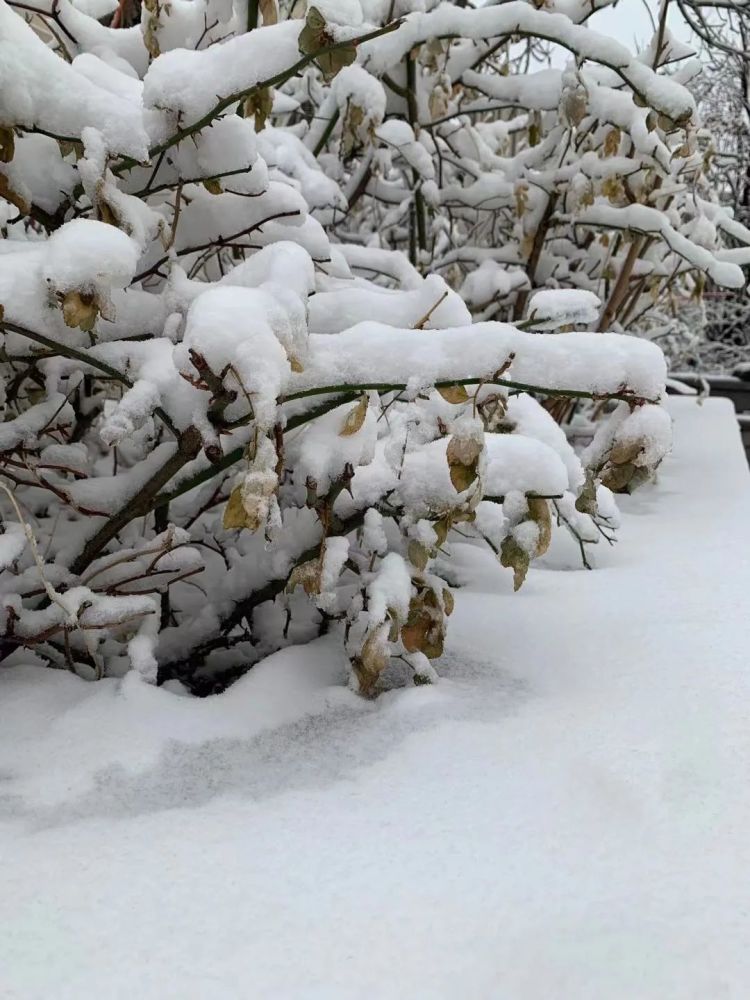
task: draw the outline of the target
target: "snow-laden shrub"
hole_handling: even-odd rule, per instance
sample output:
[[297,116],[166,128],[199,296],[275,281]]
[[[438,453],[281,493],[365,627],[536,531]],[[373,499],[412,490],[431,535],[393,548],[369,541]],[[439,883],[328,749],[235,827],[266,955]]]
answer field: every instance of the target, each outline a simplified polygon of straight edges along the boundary
[[[348,211],[333,214],[336,232],[343,241],[355,236],[373,246],[404,249],[414,264],[438,272],[462,293],[475,318],[535,322],[528,301],[535,288],[570,288],[594,292],[603,305],[585,320],[591,329],[656,330],[645,321],[654,309],[674,315],[688,299],[700,298],[705,283],[733,290],[746,283],[739,265],[750,264],[750,230],[716,199],[709,171],[719,140],[702,124],[689,89],[702,69],[691,47],[673,37],[666,26],[666,3],[651,43],[637,55],[587,23],[607,2],[553,0],[477,5],[399,3],[369,2],[362,7],[377,25],[396,14],[406,14],[402,29],[362,45],[357,63],[328,85],[299,78],[285,88],[312,119],[302,141],[322,158],[347,195]],[[354,261],[358,273],[373,274]]]
[[[0,539],[3,656],[29,649],[49,663],[95,677],[133,667],[151,680],[181,677],[196,691],[214,690],[284,643],[304,640],[337,622],[351,660],[353,686],[371,695],[391,658],[401,657],[420,681],[431,679],[454,602],[449,587],[451,541],[460,536],[486,541],[520,587],[531,560],[545,552],[556,524],[565,525],[583,546],[611,533],[617,518],[610,490],[631,490],[653,472],[669,446],[669,420],[658,405],[666,380],[663,356],[653,344],[609,333],[553,331],[594,321],[601,303],[588,287],[530,297],[526,323],[478,322],[441,276],[387,246],[397,218],[377,219],[382,198],[412,217],[419,246],[423,222],[434,250],[464,232],[489,197],[498,219],[523,200],[529,220],[546,212],[523,171],[511,191],[493,135],[510,134],[503,118],[486,124],[479,185],[458,146],[446,177],[433,176],[438,127],[419,127],[423,98],[405,114],[393,105],[392,74],[425,88],[430,58],[442,66],[446,123],[461,89],[478,87],[483,54],[500,51],[518,34],[547,33],[594,63],[612,64],[599,87],[621,111],[610,125],[654,144],[627,87],[686,128],[693,108],[683,89],[565,16],[518,2],[474,11],[449,5],[400,17],[399,6],[328,2],[281,19],[273,1],[255,6],[221,0],[143,2],[141,23],[123,29],[102,26],[112,5],[58,1],[40,9],[45,36],[0,0],[0,288],[4,422],[0,427],[4,531]],[[614,407],[581,460],[541,402],[544,396]],[[486,242],[469,299],[488,281],[497,291],[503,251]],[[569,109],[541,144],[575,145],[584,119]],[[619,218],[653,220],[654,206],[614,207],[591,202],[608,228]],[[543,279],[513,258],[503,280],[521,292]],[[687,256],[735,272],[680,235]],[[345,175],[327,148],[359,162]],[[567,75],[548,87],[568,103]],[[453,199],[474,201],[469,214],[454,213]],[[403,190],[392,171],[418,178]],[[470,41],[434,41],[457,34]]]

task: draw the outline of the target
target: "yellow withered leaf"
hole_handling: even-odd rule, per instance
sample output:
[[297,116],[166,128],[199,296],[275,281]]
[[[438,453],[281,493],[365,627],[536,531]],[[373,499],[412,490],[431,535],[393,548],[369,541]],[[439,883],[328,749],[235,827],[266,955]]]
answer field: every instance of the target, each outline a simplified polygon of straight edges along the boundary
[[259,6],[263,21],[263,26],[274,25],[278,23],[278,12],[276,0],[259,0]]
[[11,162],[13,158],[15,149],[15,135],[12,127],[4,126],[0,126],[0,162],[7,163]]
[[481,443],[472,437],[454,437],[449,440],[446,454],[448,462],[451,482],[458,493],[464,492],[477,479],[479,458],[482,448]]
[[255,131],[258,132],[264,129],[267,119],[271,113],[273,104],[273,97],[270,87],[264,87],[248,95],[243,104],[243,109],[245,117],[254,117]]
[[287,592],[293,592],[298,585],[302,586],[308,596],[314,596],[320,594],[321,574],[321,565],[319,559],[314,559],[294,567],[290,576],[286,588]]
[[204,179],[203,184],[204,188],[211,194],[216,195],[220,195],[223,191],[221,181],[217,178]]
[[503,541],[501,547],[500,561],[502,566],[513,569],[514,579],[514,591],[518,591],[523,583],[528,571],[530,561],[528,553],[519,545],[512,535],[508,535]]
[[13,189],[7,177],[0,171],[0,198],[4,199],[13,205],[23,214],[27,214],[30,209],[30,204],[21,194]]
[[246,527],[246,513],[243,502],[241,487],[237,486],[232,492],[224,509],[223,518],[223,528],[226,530],[239,529]]
[[437,390],[441,397],[451,404],[457,405],[468,401],[469,397],[467,390],[463,385],[457,384],[456,385],[437,387]]
[[358,401],[352,408],[347,415],[339,432],[339,436],[351,436],[358,432],[362,427],[366,417],[368,406],[368,399],[366,395],[362,395]]
[[475,462],[468,465],[458,462],[449,463],[449,469],[451,482],[457,493],[461,493],[468,489],[477,478],[477,463]]
[[415,539],[411,539],[408,545],[408,554],[409,560],[420,572],[426,568],[429,557],[429,551],[423,544]]
[[619,149],[622,136],[621,130],[615,126],[607,132],[603,146],[603,152],[605,157],[608,157],[616,155]]
[[452,592],[445,587],[442,592],[443,602],[443,607],[446,615],[450,616],[454,609],[454,598]]
[[298,37],[298,47],[302,53],[309,55],[324,47],[326,35],[326,22],[323,16],[316,7],[311,6],[308,10],[304,26]]
[[389,660],[387,649],[382,637],[383,626],[372,631],[364,643],[360,653],[352,659],[352,666],[359,683],[360,693],[367,697],[374,695],[377,682],[381,674],[388,664]]
[[531,519],[535,522],[538,528],[538,537],[536,553],[537,556],[543,555],[550,546],[552,529],[550,508],[547,500],[542,498],[530,498],[528,501],[528,506]]
[[99,307],[95,297],[92,293],[88,293],[72,290],[64,295],[62,302],[62,309],[64,322],[68,327],[81,329],[86,332],[91,332],[94,328],[99,311]]
[[642,449],[643,443],[638,440],[616,442],[611,451],[609,457],[610,462],[617,465],[633,462]]

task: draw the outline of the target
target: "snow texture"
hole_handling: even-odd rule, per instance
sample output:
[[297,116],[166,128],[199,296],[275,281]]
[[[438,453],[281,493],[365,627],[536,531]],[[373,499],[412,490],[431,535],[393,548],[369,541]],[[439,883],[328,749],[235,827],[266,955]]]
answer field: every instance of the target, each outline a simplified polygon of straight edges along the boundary
[[627,499],[622,549],[602,552],[599,572],[561,572],[532,567],[524,590],[512,596],[507,574],[474,547],[454,546],[462,580],[437,687],[401,689],[371,704],[346,691],[344,658],[331,638],[273,655],[221,696],[199,700],[145,685],[136,674],[91,685],[65,673],[18,666],[0,672],[0,719],[2,892],[0,896],[2,994],[10,1000],[78,1000],[82,997],[354,997],[509,997],[527,1000],[671,1000],[746,996],[750,988],[745,869],[750,815],[745,606],[750,577],[749,477],[730,403],[682,398],[669,404],[676,419],[676,447],[652,490]]

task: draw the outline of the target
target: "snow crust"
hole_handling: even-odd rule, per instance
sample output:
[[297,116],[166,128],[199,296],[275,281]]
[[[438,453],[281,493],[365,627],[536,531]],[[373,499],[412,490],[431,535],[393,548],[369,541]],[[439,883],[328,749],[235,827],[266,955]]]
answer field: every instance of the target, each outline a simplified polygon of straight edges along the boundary
[[[602,552],[599,572],[557,572],[533,566],[519,595],[490,556],[458,544],[455,554],[462,580],[437,687],[405,689],[368,704],[345,689],[345,658],[331,638],[266,659],[225,694],[200,701],[144,684],[136,674],[95,684],[36,667],[5,668],[0,674],[0,852],[5,859],[0,897],[2,992],[10,1000],[72,1000],[83,996],[196,997],[511,997],[546,1000],[553,994],[582,1000],[683,1000],[687,997],[743,997],[750,988],[744,870],[747,859],[750,678],[746,669],[745,600],[750,578],[749,477],[730,403],[671,400],[677,440],[656,488],[624,501],[623,549]],[[568,555],[545,556],[564,567]]]

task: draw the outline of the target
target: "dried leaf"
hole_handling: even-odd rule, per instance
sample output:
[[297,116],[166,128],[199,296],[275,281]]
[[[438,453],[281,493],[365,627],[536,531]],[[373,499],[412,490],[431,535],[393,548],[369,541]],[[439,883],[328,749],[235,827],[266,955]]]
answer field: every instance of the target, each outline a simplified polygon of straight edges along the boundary
[[596,493],[596,481],[593,473],[590,469],[586,474],[585,482],[575,502],[575,508],[581,513],[587,514],[594,517],[598,512]]
[[618,203],[624,198],[624,189],[622,179],[616,175],[605,178],[601,188],[602,193],[608,198],[611,203]]
[[424,545],[415,539],[411,539],[408,545],[408,556],[409,560],[418,570],[422,571],[426,568],[429,558],[430,553]]
[[481,454],[482,450],[482,443],[473,437],[460,437],[454,436],[450,440],[447,447],[447,456],[449,464],[456,462],[466,465],[470,465],[476,462]]
[[243,104],[244,117],[254,117],[255,131],[258,132],[263,130],[271,113],[273,104],[273,97],[271,89],[268,86],[252,92],[246,98]]
[[91,332],[94,328],[99,311],[99,307],[95,295],[74,290],[65,294],[62,300],[62,309],[64,322],[68,327],[81,329],[86,332]]
[[525,214],[528,203],[528,186],[524,183],[517,183],[515,186],[515,196],[516,214],[519,219]]
[[412,653],[420,651],[431,660],[443,654],[444,622],[442,609],[435,592],[429,589],[412,598],[409,609],[409,615],[406,623],[401,630],[401,640],[407,652]]
[[530,560],[528,553],[519,545],[512,535],[508,535],[503,541],[501,547],[500,561],[502,566],[513,569],[514,577],[514,591],[518,591],[522,585],[528,572]]
[[627,488],[637,468],[631,462],[619,465],[609,465],[603,472],[601,478],[602,484],[615,493],[620,493],[627,492]]
[[537,557],[543,555],[549,547],[551,540],[552,527],[551,522],[551,514],[548,501],[542,498],[529,498],[528,503],[529,513],[531,518],[536,524],[539,530],[536,553]]
[[437,387],[437,390],[441,397],[449,403],[456,405],[467,402],[469,398],[466,388],[462,385],[456,384],[457,385]]
[[226,530],[239,529],[246,527],[246,514],[242,497],[241,487],[237,486],[232,491],[223,512],[223,527]]
[[308,596],[315,596],[320,593],[321,581],[321,561],[317,558],[294,567],[291,573],[285,589],[290,593],[294,591],[298,585],[302,585],[305,592]]
[[468,489],[477,478],[479,461],[482,449],[482,444],[473,437],[460,437],[454,436],[449,441],[446,453],[449,467],[450,478],[455,490],[460,494]]
[[0,171],[0,198],[4,199],[13,205],[23,214],[28,214],[30,209],[30,205],[23,196],[12,188],[9,179]]
[[633,441],[622,441],[615,444],[611,450],[609,457],[609,461],[616,465],[621,465],[627,463],[634,462],[643,445],[641,441],[637,440]]
[[221,182],[218,178],[211,178],[203,180],[203,185],[206,190],[213,195],[219,195],[223,193]]
[[564,92],[562,103],[562,109],[564,117],[571,126],[577,127],[587,114],[587,99],[585,91],[581,88]]
[[457,493],[461,493],[468,489],[477,478],[477,462],[468,465],[458,462],[449,463],[450,478],[453,486]]
[[358,432],[363,426],[366,416],[368,408],[368,397],[363,394],[347,415],[339,432],[339,436],[351,436]]
[[278,23],[278,12],[276,0],[259,0],[259,7],[263,20],[263,26],[274,25]]
[[15,149],[15,134],[13,128],[8,126],[0,126],[0,162],[7,163],[11,162],[13,158]]
[[446,615],[449,616],[453,613],[455,602],[452,592],[445,587],[442,592],[444,610]]
[[327,44],[326,22],[319,10],[312,5],[308,10],[304,26],[299,35],[298,42],[299,49],[303,54],[310,55]]
[[614,127],[607,132],[603,146],[603,153],[605,157],[615,156],[619,150],[622,134],[620,128]]
[[351,41],[346,44],[327,52],[321,52],[316,61],[326,81],[329,82],[337,75],[340,70],[352,64],[356,61],[356,47]]
[[380,675],[389,663],[388,651],[383,637],[384,626],[380,626],[369,634],[359,655],[352,658],[352,666],[359,683],[360,693],[367,697],[371,697],[374,693]]
[[436,536],[438,547],[442,547],[446,540],[448,532],[451,526],[451,518],[447,515],[434,522],[432,526]]

